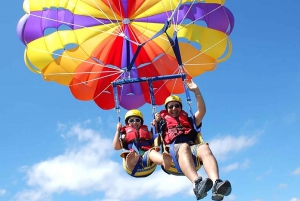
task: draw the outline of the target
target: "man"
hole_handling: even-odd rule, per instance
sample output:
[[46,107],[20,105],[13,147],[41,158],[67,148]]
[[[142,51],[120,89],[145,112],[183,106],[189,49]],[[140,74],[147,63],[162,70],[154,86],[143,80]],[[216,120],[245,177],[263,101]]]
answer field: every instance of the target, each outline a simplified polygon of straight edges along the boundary
[[[170,146],[175,140],[174,149],[174,153],[178,161],[178,163],[183,174],[194,184],[193,187],[194,192],[198,200],[204,198],[209,190],[213,187],[212,192],[212,200],[223,200],[223,197],[229,195],[231,192],[231,185],[229,181],[223,181],[219,179],[219,174],[218,165],[216,160],[209,147],[208,143],[199,144],[195,144],[197,133],[193,128],[193,126],[186,112],[182,108],[182,101],[178,96],[172,95],[167,98],[165,102],[165,110],[161,111],[160,114],[165,124],[162,135],[165,145]],[[206,112],[206,107],[203,98],[197,85],[192,81],[185,80],[185,84],[190,91],[194,92],[197,103],[197,110],[194,116],[196,126],[200,127],[202,123],[202,120]],[[193,159],[193,155],[202,161],[205,170],[209,178],[202,180],[202,177],[199,177],[196,170]]]

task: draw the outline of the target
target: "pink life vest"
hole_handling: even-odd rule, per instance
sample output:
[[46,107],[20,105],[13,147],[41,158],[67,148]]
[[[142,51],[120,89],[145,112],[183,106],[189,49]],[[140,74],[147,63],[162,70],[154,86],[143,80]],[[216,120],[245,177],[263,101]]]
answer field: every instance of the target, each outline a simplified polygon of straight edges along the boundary
[[192,129],[193,128],[188,119],[188,113],[184,112],[186,111],[181,110],[178,117],[174,117],[169,114],[166,110],[164,110],[160,112],[161,117],[165,120],[167,129],[163,134],[163,139],[165,144],[169,144],[178,136],[184,134],[188,134]]

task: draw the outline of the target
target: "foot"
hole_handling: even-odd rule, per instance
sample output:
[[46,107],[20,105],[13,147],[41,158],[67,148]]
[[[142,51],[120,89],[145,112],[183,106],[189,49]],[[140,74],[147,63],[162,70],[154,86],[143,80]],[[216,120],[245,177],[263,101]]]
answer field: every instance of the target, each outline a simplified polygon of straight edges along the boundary
[[212,196],[212,200],[219,201],[223,200],[224,195],[225,196],[228,196],[231,192],[231,186],[230,182],[226,180],[224,181],[223,181],[219,179],[218,178],[215,182],[214,187],[213,185]]
[[194,186],[195,184],[193,191],[194,189],[194,192],[196,196],[197,200],[199,200],[205,197],[206,196],[208,191],[212,188],[213,184],[212,180],[208,178],[202,181],[202,179],[200,176],[199,179],[196,180]]
[[132,171],[137,163],[139,159],[139,157],[137,153],[133,151],[129,153],[128,153],[126,157],[126,165],[129,170]]
[[162,164],[165,170],[168,170],[169,169],[171,165],[172,159],[171,155],[167,153],[162,153],[163,159],[163,163]]

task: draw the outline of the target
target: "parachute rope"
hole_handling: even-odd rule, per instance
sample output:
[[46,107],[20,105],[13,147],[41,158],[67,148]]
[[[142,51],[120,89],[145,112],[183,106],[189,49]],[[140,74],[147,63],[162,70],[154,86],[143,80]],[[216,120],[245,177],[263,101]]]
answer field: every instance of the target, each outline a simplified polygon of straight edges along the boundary
[[[105,24],[93,16],[91,15],[87,12],[76,5],[69,0],[64,0],[67,2],[71,4],[73,5],[71,6],[73,6],[86,14],[98,22],[110,28],[114,28],[117,27],[117,28],[120,26],[116,26],[112,27]],[[106,17],[106,19],[110,21],[113,26],[114,23],[105,13],[97,3],[93,0],[92,1],[95,5]],[[115,15],[115,19],[117,19],[116,17]],[[117,22],[119,21],[117,20],[116,20]],[[78,26],[77,24],[76,26]],[[87,28],[86,26],[85,28]],[[121,29],[120,31],[122,31]]]
[[[36,17],[38,18],[47,20],[60,23],[63,23],[67,25],[75,26],[88,29],[99,32],[104,33],[108,33],[113,35],[118,36],[118,34],[113,34],[115,33],[108,32],[93,28],[84,26],[77,24],[67,22],[59,20],[52,19],[47,17],[44,17],[33,14],[30,13],[31,16]],[[98,22],[104,24],[102,25],[108,26],[102,22],[98,20],[97,20]]]
[[[214,70],[218,64],[228,59],[232,50],[232,44],[229,36],[234,26],[233,14],[223,5],[225,1],[202,1],[164,0],[156,1],[150,0],[136,1],[124,0],[120,1],[108,0],[64,0],[65,3],[49,0],[25,0],[28,5],[25,10],[26,14],[19,22],[17,28],[18,36],[26,46],[24,57],[25,64],[31,71],[42,74],[45,80],[69,86],[73,95],[80,100],[94,100],[101,109],[113,109],[113,88],[110,84],[120,79],[130,79],[144,76],[155,77],[185,73],[190,79],[207,71]],[[146,91],[145,85],[140,84],[130,85],[119,87],[117,92],[121,101],[121,106],[127,109],[140,107],[148,101],[149,91]],[[163,100],[170,93],[183,93],[180,80],[160,80],[160,84],[153,83],[155,97],[158,104],[163,104]],[[136,101],[132,100],[133,94]]]
[[[103,79],[107,77],[110,77],[112,75],[117,75],[120,73],[114,73],[106,76],[102,76],[97,78],[91,79],[87,81],[77,82],[79,83],[73,84],[68,85],[70,86],[74,86],[84,84],[88,84],[86,83],[92,82]],[[121,75],[118,76],[118,77],[119,78]],[[107,89],[106,87],[105,90]],[[109,84],[108,86],[110,86]]]
[[[196,0],[194,0],[186,13],[183,18],[183,19],[187,19],[186,18],[188,14],[192,8],[193,4],[194,6],[195,1]],[[179,12],[177,15],[177,22],[179,17]],[[191,22],[191,24],[197,21],[198,20],[195,20]],[[182,19],[182,21],[177,25],[181,25],[183,21]],[[202,15],[201,18],[198,19],[204,18],[203,17]],[[178,32],[180,29],[177,29]],[[175,22],[174,23],[175,25]]]
[[[112,7],[110,1],[107,1],[109,5],[109,6],[113,12],[112,12],[115,18],[115,19],[117,22],[119,26],[117,27],[120,27],[120,24],[116,16],[115,12],[114,12]],[[107,15],[106,14],[107,19],[109,19]],[[120,31],[121,32],[123,32],[121,28]],[[101,11],[105,14],[102,10]],[[121,11],[120,13],[122,13]],[[93,1],[94,3],[94,0]],[[119,3],[120,3],[120,2],[119,1]]]
[[[187,26],[192,24],[196,22],[198,20],[202,19],[212,13],[221,8],[223,6],[220,6],[216,8],[202,16],[198,18],[197,18],[189,23],[183,25],[182,24],[183,20],[181,22],[179,25],[181,25],[184,27],[188,27]],[[184,17],[184,19],[185,19],[188,13],[187,11],[187,13]],[[183,28],[181,28],[177,31],[179,31]],[[191,7],[190,8],[191,10]]]
[[168,19],[169,23],[172,19],[173,20],[175,14],[178,10],[181,5],[182,1],[183,0],[180,0],[174,10],[173,10],[171,15]]
[[225,38],[224,38],[210,47],[204,50],[200,53],[191,58],[184,63],[185,64],[191,61],[199,56],[203,54],[211,49],[225,40],[227,40],[228,37],[227,37]]
[[[109,87],[111,87],[111,85],[109,85],[106,87],[99,93],[92,99],[94,99],[98,98],[101,94],[106,92]],[[122,74],[120,75],[115,79],[114,78],[114,82],[120,78]]]
[[77,58],[64,55],[62,55],[55,53],[47,51],[42,50],[37,48],[32,47],[28,47],[26,48],[30,49],[43,53],[47,53],[55,56],[60,57],[71,59],[77,61],[90,64],[94,64],[100,66],[109,68],[120,71],[125,71],[117,67],[114,67],[110,65],[106,65],[98,63],[96,63],[80,59]]
[[[163,85],[162,85],[158,88],[157,88],[155,92],[153,90],[154,95],[156,95],[162,88],[168,81],[169,83],[169,81],[167,78],[165,81],[164,79]],[[175,81],[172,87],[172,90],[170,90],[170,93],[173,94],[175,87],[176,89],[176,84],[178,80],[179,79],[175,79]],[[171,75],[178,75],[178,73],[179,69],[178,69]],[[147,102],[151,101],[149,100],[151,99],[147,99]]]
[[[51,19],[52,18],[43,17],[36,15],[30,13],[30,15],[40,18],[55,22],[62,23],[69,25],[76,26],[93,30],[103,33],[108,33],[112,35],[118,36],[122,36],[127,40],[137,45],[141,45],[137,41],[136,35],[132,34],[132,35],[135,39],[136,40],[131,40],[127,38],[121,28],[120,33],[116,34],[111,32],[104,31],[97,29],[80,25],[79,24],[69,23],[64,21]],[[201,55],[205,52],[217,45],[229,37],[226,37],[226,38],[214,44],[214,45],[198,54],[188,60],[184,63],[185,65],[189,62]],[[182,28],[176,30],[180,31],[183,27],[186,27],[191,24],[215,11],[220,8],[222,7],[220,6],[219,6],[205,15],[200,18],[198,18],[191,22],[182,26]],[[69,3],[70,3],[75,7],[82,11],[100,23],[106,26],[107,26],[107,25],[102,22],[96,18],[92,16],[87,12],[81,9],[73,3],[68,0],[64,0]],[[231,51],[230,51],[224,59],[218,60],[218,62],[222,62],[226,60],[230,55]],[[40,51],[42,52],[46,52],[53,55],[57,56],[61,56],[61,55],[47,51]],[[103,11],[95,1],[93,0],[94,4],[96,5],[98,9],[102,11],[103,14],[105,14]],[[173,19],[174,17],[175,12],[172,12],[171,18],[170,16],[169,19]],[[105,15],[107,20],[110,20],[111,23],[114,24],[112,20],[106,15]],[[77,58],[64,56],[64,57],[71,58],[74,60],[80,61]],[[159,37],[162,39],[167,41],[167,39],[161,35],[157,37]],[[178,27],[175,22],[172,24],[176,27]],[[180,4],[176,5],[176,9],[178,9]],[[30,68],[33,72],[37,71],[30,67]],[[134,32],[132,30],[129,25],[129,27],[132,33]],[[114,15],[119,25],[120,25],[115,15]],[[81,60],[81,62],[85,62],[90,63],[87,61],[83,61]],[[180,24],[178,25],[182,25],[183,19]],[[150,42],[150,38],[149,40],[144,43]],[[198,65],[206,65],[204,64],[195,64]],[[151,33],[156,33],[153,31],[151,31]],[[39,49],[33,48],[37,51]],[[187,14],[183,17],[186,18]],[[113,26],[116,27],[121,27],[119,26]],[[109,4],[111,8],[111,4],[109,3]],[[113,27],[109,26],[108,27],[112,28]],[[194,4],[194,0],[192,4]],[[230,44],[230,48],[231,50],[231,46]]]

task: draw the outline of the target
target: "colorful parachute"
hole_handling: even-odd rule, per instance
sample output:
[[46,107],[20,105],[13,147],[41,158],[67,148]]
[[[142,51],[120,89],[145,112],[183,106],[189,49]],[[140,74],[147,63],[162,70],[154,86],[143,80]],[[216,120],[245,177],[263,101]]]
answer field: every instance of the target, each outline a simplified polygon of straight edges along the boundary
[[[234,26],[234,19],[232,13],[224,6],[225,0],[25,0],[23,6],[26,13],[20,20],[17,27],[18,36],[26,46],[24,58],[26,64],[33,72],[40,73],[46,81],[54,81],[60,84],[68,86],[74,97],[80,100],[93,100],[101,109],[111,109],[115,107],[113,88],[111,83],[117,80],[128,78],[151,77],[176,74],[183,72],[191,78],[216,68],[217,64],[227,59],[231,52],[231,44],[229,36]],[[150,101],[149,89],[147,83],[141,82],[118,86],[118,96],[121,107],[128,109],[137,108]],[[180,79],[153,81],[156,104],[163,104],[166,97],[173,93],[183,93],[183,88]]]

